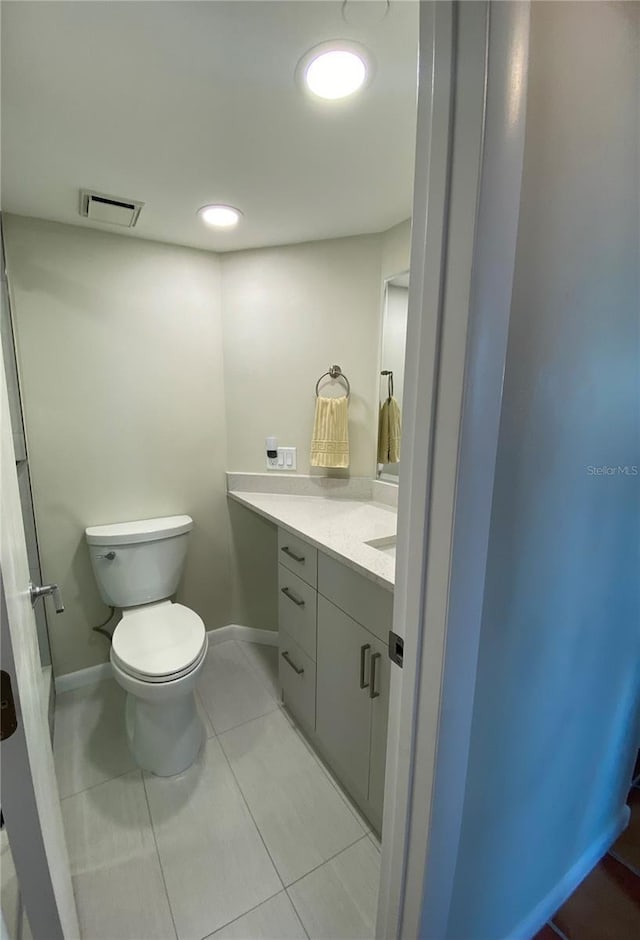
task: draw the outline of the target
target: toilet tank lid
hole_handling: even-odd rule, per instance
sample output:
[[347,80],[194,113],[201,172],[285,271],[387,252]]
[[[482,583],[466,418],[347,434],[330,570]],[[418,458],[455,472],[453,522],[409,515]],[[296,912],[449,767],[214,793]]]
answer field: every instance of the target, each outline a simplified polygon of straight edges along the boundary
[[85,531],[86,539],[89,544],[100,545],[115,545],[157,540],[181,535],[190,531],[193,527],[193,519],[187,515],[171,516],[105,525],[87,527]]

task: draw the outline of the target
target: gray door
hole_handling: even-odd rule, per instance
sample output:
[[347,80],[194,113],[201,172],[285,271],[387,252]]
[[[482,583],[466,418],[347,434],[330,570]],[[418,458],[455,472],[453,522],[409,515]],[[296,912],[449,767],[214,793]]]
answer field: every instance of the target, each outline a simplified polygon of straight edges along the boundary
[[371,705],[368,685],[374,638],[355,621],[321,595],[318,595],[317,703],[317,733],[327,757],[335,766],[337,772],[365,799],[368,793],[371,720]]

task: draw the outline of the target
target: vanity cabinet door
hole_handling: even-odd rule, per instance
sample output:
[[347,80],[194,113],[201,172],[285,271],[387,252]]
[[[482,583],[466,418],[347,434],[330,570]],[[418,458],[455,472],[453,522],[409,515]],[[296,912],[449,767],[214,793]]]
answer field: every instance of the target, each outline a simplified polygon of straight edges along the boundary
[[376,639],[346,614],[322,596],[318,595],[317,665],[316,682],[316,729],[322,751],[344,783],[366,800],[368,792],[371,721],[372,710],[368,684],[370,672],[370,659]]
[[372,646],[375,662],[372,662],[372,671],[375,680],[373,688],[374,696],[371,700],[371,744],[369,790],[368,798],[379,819],[373,820],[381,827],[384,796],[384,789],[390,680],[390,662],[387,649],[384,644],[374,640]]

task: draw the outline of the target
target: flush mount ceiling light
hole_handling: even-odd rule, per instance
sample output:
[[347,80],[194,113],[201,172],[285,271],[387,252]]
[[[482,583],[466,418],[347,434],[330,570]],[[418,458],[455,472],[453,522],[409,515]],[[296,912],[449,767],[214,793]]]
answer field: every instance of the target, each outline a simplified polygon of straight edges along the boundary
[[337,40],[323,43],[310,50],[299,62],[297,72],[305,89],[315,97],[331,101],[336,101],[349,97],[362,88],[371,75],[371,62],[363,47],[356,43]]
[[208,225],[218,228],[232,228],[237,224],[242,214],[240,210],[228,205],[208,205],[199,209],[198,213],[204,222]]

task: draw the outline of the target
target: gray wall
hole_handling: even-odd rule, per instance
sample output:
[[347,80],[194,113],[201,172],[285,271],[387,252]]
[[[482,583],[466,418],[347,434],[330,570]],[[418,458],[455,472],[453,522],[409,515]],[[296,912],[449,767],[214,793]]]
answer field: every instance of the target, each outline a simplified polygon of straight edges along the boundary
[[187,512],[196,520],[179,596],[213,628],[229,622],[231,600],[228,519],[225,494],[226,438],[218,258],[214,254],[10,215],[5,218],[6,249],[37,524],[44,579],[61,583],[66,610],[52,621],[50,636],[54,668],[58,676],[108,659],[108,642],[89,628],[104,619],[106,610],[98,596],[83,535],[86,525]]
[[219,255],[18,216],[5,216],[6,247],[44,580],[57,580],[62,586],[67,611],[53,620],[51,642],[56,676],[107,660],[108,642],[89,628],[105,618],[82,535],[86,525],[188,511],[196,522],[179,599],[196,610],[210,629],[232,622],[265,629],[277,629],[275,528],[243,508],[227,502],[224,470],[264,471],[264,438],[269,432],[298,447],[299,472],[307,471],[316,378],[335,360],[345,367],[354,389],[351,417],[353,473],[374,475],[377,408],[376,398],[382,276],[408,267],[409,222],[383,234]]
[[[491,939],[510,935],[571,868],[581,861],[620,817],[639,739],[640,589],[640,478],[631,468],[640,467],[638,115],[638,4],[619,3],[534,3],[533,7],[524,173],[515,280],[494,495],[490,547],[464,815],[448,937]],[[589,467],[616,467],[611,475],[595,475]]]
[[349,410],[350,474],[373,477],[375,458],[372,435],[377,413],[377,369],[381,306],[381,235],[371,235],[231,253],[221,256],[225,358],[225,390],[227,403],[229,470],[265,471],[264,439],[269,434],[277,436],[279,444],[297,446],[298,472],[308,473],[317,379],[335,362],[342,366],[352,386]]
[[[379,351],[383,278],[409,269],[410,225],[408,220],[379,235],[362,236],[226,254],[221,256],[229,470],[264,472],[264,436],[275,434],[280,444],[297,446],[298,472],[309,473],[309,451],[316,379],[335,361],[343,367],[352,385],[350,412],[351,475],[374,476],[377,434]],[[265,629],[277,629],[277,556],[275,528],[242,506],[230,503],[234,622]]]

